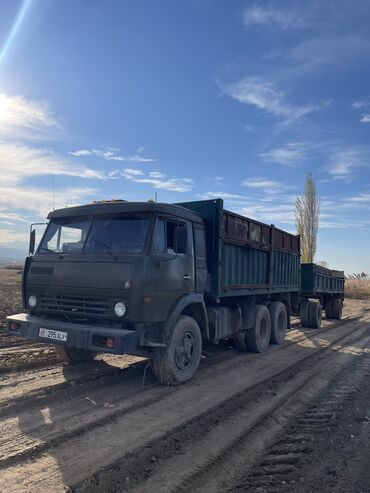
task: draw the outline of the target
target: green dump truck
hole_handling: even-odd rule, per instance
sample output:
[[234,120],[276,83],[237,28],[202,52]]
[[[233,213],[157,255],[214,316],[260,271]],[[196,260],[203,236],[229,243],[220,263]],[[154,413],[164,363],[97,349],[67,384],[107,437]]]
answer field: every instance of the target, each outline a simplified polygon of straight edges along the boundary
[[221,199],[213,200],[171,204],[113,201],[55,210],[48,215],[48,225],[36,250],[34,229],[30,239],[30,254],[26,259],[22,282],[24,313],[7,317],[8,332],[34,341],[54,343],[59,353],[70,363],[93,359],[98,352],[121,354],[143,354],[150,357],[156,375],[164,384],[179,384],[191,379],[199,366],[203,343],[230,339],[242,351],[265,352],[271,344],[283,344],[291,314],[300,314],[302,324],[312,328],[320,326],[322,307],[329,318],[340,318],[343,304],[344,275],[340,273],[309,264],[301,266],[299,237],[274,227],[225,210]]

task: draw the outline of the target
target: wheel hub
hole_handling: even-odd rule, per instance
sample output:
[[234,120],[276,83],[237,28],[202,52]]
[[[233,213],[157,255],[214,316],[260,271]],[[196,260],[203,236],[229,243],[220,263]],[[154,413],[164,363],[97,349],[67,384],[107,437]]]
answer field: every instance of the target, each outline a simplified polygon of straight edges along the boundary
[[175,359],[177,367],[181,370],[185,370],[189,366],[192,364],[194,358],[195,348],[195,340],[193,336],[190,332],[185,332],[179,339],[176,345],[175,354]]

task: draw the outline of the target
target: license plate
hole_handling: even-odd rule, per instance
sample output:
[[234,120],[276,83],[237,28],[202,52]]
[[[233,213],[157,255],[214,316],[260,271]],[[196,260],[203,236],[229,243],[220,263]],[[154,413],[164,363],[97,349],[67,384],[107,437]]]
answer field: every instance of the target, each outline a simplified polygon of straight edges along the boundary
[[51,329],[44,328],[40,328],[39,331],[39,336],[41,337],[50,339],[58,341],[65,342],[67,341],[67,332],[59,331]]

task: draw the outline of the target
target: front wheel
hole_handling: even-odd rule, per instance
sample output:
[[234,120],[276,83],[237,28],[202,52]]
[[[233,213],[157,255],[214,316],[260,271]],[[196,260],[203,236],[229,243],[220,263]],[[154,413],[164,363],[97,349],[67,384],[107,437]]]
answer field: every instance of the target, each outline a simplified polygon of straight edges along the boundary
[[97,353],[84,349],[80,349],[72,347],[66,346],[58,346],[54,346],[57,353],[61,358],[61,359],[70,363],[77,363],[82,362],[89,361],[93,360]]
[[153,365],[154,371],[161,384],[166,385],[178,385],[190,380],[197,370],[200,362],[202,349],[202,341],[200,329],[197,323],[192,317],[181,315],[178,319],[174,328],[169,344],[164,348],[155,348],[153,355]]

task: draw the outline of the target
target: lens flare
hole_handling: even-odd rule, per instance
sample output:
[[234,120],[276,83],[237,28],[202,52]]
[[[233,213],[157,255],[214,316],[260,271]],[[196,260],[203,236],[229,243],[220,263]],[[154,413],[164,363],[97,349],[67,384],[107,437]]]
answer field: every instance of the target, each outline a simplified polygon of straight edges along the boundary
[[1,65],[7,54],[17,35],[17,34],[20,29],[29,9],[31,4],[33,0],[24,0],[19,11],[16,19],[6,40],[3,46],[0,51],[0,65]]

